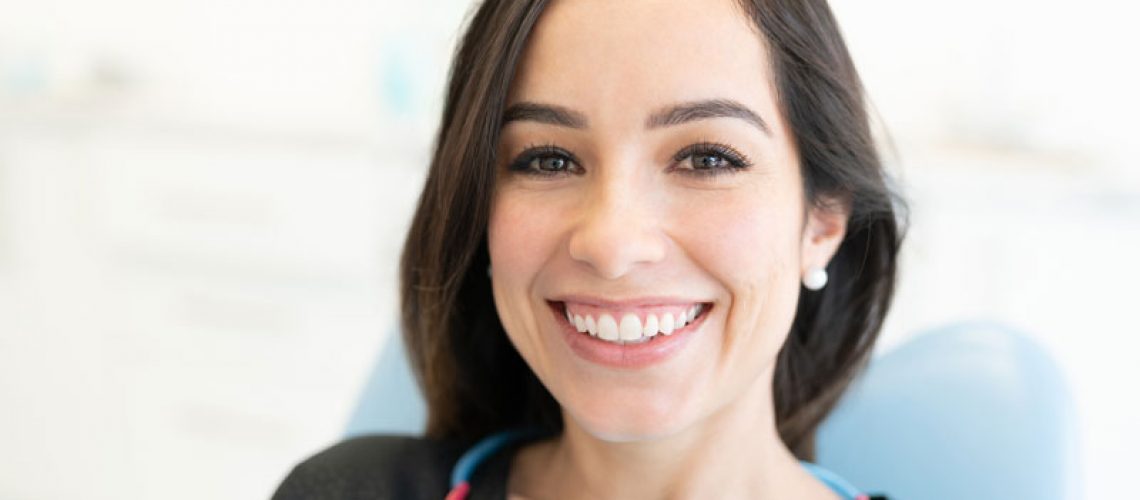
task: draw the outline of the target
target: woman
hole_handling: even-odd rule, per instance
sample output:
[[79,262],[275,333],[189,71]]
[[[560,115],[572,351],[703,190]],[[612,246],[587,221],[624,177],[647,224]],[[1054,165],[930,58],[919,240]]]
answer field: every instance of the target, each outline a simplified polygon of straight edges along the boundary
[[426,438],[368,437],[341,443],[296,467],[274,498],[444,498],[575,498],[857,498],[859,493],[811,463],[814,431],[866,362],[890,303],[901,236],[890,193],[873,144],[858,77],[825,0],[631,0],[485,1],[475,14],[457,52],[431,169],[407,240],[402,263],[403,326],[409,353],[430,407]]

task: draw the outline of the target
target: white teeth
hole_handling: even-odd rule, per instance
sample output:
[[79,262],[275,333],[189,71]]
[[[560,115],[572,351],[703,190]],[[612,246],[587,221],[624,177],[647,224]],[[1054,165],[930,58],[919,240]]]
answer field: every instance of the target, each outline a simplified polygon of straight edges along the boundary
[[650,337],[654,336],[658,334],[659,330],[658,320],[656,315],[651,314],[647,316],[642,335],[646,337]]
[[669,335],[673,333],[674,327],[674,319],[671,313],[664,313],[660,319],[660,323],[659,327],[662,334]]
[[598,333],[598,337],[604,340],[611,340],[609,341],[619,340],[620,337],[617,323],[611,315],[607,314],[602,314],[597,322]]
[[622,341],[635,341],[641,338],[642,334],[642,328],[640,320],[636,315],[631,314],[627,314],[622,317],[619,327],[619,336]]
[[568,321],[578,331],[610,342],[634,343],[647,341],[659,334],[670,335],[692,323],[700,316],[705,308],[704,304],[695,304],[681,311],[646,315],[644,321],[635,313],[623,313],[618,321],[612,314],[601,314],[596,321],[593,315],[579,315],[566,312]]
[[586,323],[584,319],[578,315],[574,315],[573,322],[578,332],[582,333],[587,332]]

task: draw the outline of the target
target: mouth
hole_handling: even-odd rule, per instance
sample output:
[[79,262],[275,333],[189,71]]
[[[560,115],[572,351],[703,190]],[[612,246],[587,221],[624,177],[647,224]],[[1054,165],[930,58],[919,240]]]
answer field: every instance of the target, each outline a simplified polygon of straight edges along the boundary
[[698,328],[713,306],[711,302],[677,302],[662,304],[632,306],[611,304],[569,301],[547,301],[558,321],[570,329],[585,337],[619,346],[644,344],[663,341],[670,337],[684,334]]

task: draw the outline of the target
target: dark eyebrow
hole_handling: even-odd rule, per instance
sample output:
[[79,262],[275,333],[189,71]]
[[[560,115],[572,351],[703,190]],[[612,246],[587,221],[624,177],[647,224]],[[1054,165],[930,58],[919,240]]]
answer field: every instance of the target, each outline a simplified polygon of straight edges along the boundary
[[584,114],[560,106],[527,102],[520,102],[510,106],[505,110],[502,121],[503,126],[515,121],[531,121],[579,129],[586,128],[588,122]]
[[697,120],[726,117],[743,119],[759,128],[767,135],[772,136],[771,128],[758,114],[742,104],[733,100],[723,99],[713,99],[683,103],[664,109],[653,114],[648,118],[646,124],[647,129],[681,124]]

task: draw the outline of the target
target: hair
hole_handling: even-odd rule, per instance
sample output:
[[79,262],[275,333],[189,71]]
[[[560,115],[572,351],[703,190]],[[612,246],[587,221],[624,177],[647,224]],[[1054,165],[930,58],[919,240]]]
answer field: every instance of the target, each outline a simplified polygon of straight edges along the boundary
[[[527,40],[547,1],[543,0],[484,0],[471,19],[455,54],[433,157],[403,251],[400,274],[402,328],[410,362],[424,393],[428,408],[427,437],[470,442],[497,431],[521,427],[561,430],[561,408],[512,346],[498,318],[486,269],[489,263],[486,234],[495,182],[496,151],[508,89]],[[799,459],[814,459],[814,432],[867,362],[892,299],[903,224],[895,212],[903,205],[889,187],[873,140],[862,85],[826,0],[738,0],[761,34],[769,52],[780,107],[793,133],[808,202],[823,207],[838,198],[850,209],[847,233],[827,268],[832,284],[818,292],[801,291],[791,331],[777,358],[773,387],[777,428],[784,443]]]

